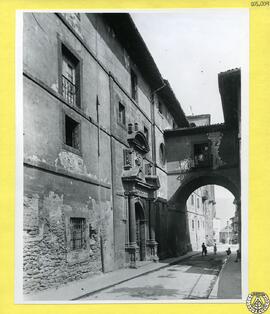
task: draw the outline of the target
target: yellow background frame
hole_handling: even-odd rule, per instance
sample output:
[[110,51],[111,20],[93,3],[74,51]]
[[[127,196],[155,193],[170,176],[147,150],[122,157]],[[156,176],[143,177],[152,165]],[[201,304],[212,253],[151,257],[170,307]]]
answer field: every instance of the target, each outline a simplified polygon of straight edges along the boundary
[[239,0],[169,0],[165,1],[157,0],[126,0],[111,1],[85,0],[0,0],[0,67],[1,71],[0,98],[0,229],[0,313],[33,313],[46,314],[55,313],[59,314],[90,313],[100,314],[107,313],[153,313],[157,314],[170,313],[208,313],[250,313],[244,304],[112,304],[37,305],[14,305],[14,278],[15,252],[14,248],[15,236],[15,124],[15,34],[16,10],[28,10],[37,9],[41,10],[74,9],[132,9],[177,8],[250,8],[250,50],[249,129],[249,170],[248,255],[248,291],[265,291],[270,297],[270,250],[269,239],[270,221],[269,216],[270,194],[269,188],[270,182],[270,146],[268,142],[270,133],[269,123],[270,113],[270,6],[251,7],[251,1]]

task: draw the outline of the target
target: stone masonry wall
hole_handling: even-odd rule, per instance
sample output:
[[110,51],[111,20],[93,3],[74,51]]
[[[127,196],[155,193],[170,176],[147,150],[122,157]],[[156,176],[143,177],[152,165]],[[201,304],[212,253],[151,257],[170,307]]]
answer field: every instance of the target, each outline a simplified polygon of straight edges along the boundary
[[[77,199],[78,195],[74,195],[75,202],[69,202],[70,190],[63,185],[64,195],[59,191],[46,191],[37,193],[34,189],[39,189],[33,186],[29,189],[27,185],[24,200],[24,254],[23,259],[24,281],[24,293],[34,292],[61,285],[70,281],[82,279],[108,269],[107,265],[112,264],[112,219],[111,202],[105,199],[97,201],[89,195],[88,200],[82,199],[80,203]],[[84,222],[83,235],[84,240],[82,249],[73,250],[71,246],[70,221],[72,217],[82,218]],[[40,180],[46,183],[46,179],[40,174]],[[66,179],[66,184],[73,185],[74,181],[68,182]],[[26,173],[30,174],[32,172],[26,168]],[[102,242],[103,252],[101,252],[101,240]],[[85,188],[82,183],[82,191]],[[101,256],[106,256],[103,260]]]

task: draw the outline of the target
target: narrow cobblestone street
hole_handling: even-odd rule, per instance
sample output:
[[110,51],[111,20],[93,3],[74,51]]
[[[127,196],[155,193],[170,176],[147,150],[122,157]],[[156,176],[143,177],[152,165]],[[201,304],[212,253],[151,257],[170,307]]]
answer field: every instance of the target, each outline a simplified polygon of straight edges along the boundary
[[196,255],[186,260],[151,273],[128,281],[97,293],[92,294],[80,300],[166,300],[189,299],[205,299],[209,297],[221,268],[227,257],[224,252],[224,251],[215,255],[211,252],[206,256]]

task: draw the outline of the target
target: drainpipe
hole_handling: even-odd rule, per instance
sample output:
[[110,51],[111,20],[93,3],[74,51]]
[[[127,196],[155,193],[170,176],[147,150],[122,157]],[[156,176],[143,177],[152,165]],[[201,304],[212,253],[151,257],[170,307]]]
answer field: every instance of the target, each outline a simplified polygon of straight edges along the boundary
[[[163,85],[151,92],[151,118],[152,124],[151,126],[152,130],[151,134],[152,150],[152,160],[154,165],[153,170],[153,174],[156,175],[156,145],[155,126],[155,94],[166,86],[166,85],[163,81]],[[156,195],[156,192],[155,193]]]

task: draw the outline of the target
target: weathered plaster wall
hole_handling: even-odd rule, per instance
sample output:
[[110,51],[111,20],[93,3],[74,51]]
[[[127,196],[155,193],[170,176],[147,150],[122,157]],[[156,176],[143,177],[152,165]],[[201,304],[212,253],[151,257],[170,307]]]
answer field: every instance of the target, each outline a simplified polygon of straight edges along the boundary
[[[56,175],[29,167],[25,167],[24,224],[24,292],[42,290],[51,287],[60,285],[69,281],[81,279],[101,271],[103,265],[105,272],[113,269],[113,215],[111,203],[111,194],[110,189],[95,186],[76,180]],[[70,242],[70,217],[85,218],[85,243],[82,250],[72,250]],[[104,251],[101,254],[101,242]]]
[[155,228],[156,240],[158,243],[158,255],[161,259],[166,257],[169,256],[168,247],[169,247],[168,242],[168,228],[170,227],[168,224],[168,210],[166,202],[162,201],[157,201],[155,205]]
[[[156,125],[160,130],[171,129],[173,128],[173,117],[171,113],[169,111],[165,103],[161,98],[156,96],[154,99],[155,104],[154,107],[155,121]],[[159,112],[159,103],[163,104],[162,105],[162,113]]]
[[167,174],[163,171],[158,168],[157,169],[157,176],[159,177],[160,187],[157,191],[157,196],[164,199],[167,199]]
[[110,121],[110,117],[106,114],[109,110],[110,106],[109,89],[109,80],[107,75],[101,67],[97,65],[95,60],[83,46],[80,42],[67,28],[55,14],[37,13],[24,13],[24,32],[23,43],[25,47],[29,47],[24,52],[24,71],[26,71],[56,92],[59,92],[59,80],[60,44],[63,43],[67,45],[79,58],[81,67],[81,80],[80,84],[81,96],[81,109],[86,115],[91,117],[95,121],[97,121],[96,103],[98,97],[100,105],[100,115],[99,119],[100,123],[105,129],[109,129]]
[[[25,292],[41,290],[74,280],[84,278],[102,270],[108,271],[125,266],[126,259],[125,245],[128,241],[128,210],[121,177],[123,173],[123,150],[128,147],[127,136],[127,123],[138,123],[139,130],[143,131],[144,125],[148,129],[150,150],[145,156],[144,163],[153,161],[152,142],[151,90],[140,72],[119,43],[113,32],[97,14],[90,14],[91,18],[81,13],[79,21],[73,14],[64,14],[66,18],[79,38],[86,42],[94,57],[85,47],[56,14],[38,13],[24,13],[24,45],[23,68],[25,73],[24,80],[24,154],[25,167],[24,237],[24,284]],[[170,216],[164,200],[167,196],[167,183],[166,166],[159,161],[159,143],[164,142],[163,133],[164,128],[172,128],[172,117],[165,105],[163,117],[158,112],[157,100],[155,101],[156,131],[156,143],[158,170],[161,186],[158,196],[163,199],[156,214],[157,233],[160,241],[159,250],[161,256],[169,255],[168,240],[168,227]],[[80,61],[80,70],[81,108],[77,109],[67,104],[59,92],[59,68],[61,43],[65,44]],[[76,153],[64,144],[64,117],[65,113],[80,123],[80,149]],[[70,249],[70,221],[72,217],[84,218],[86,222],[84,248],[75,252]],[[131,67],[138,76],[138,102],[130,100],[130,71]],[[118,104],[120,100],[126,106],[126,126],[118,124]],[[98,128],[97,103],[98,107],[100,129]],[[147,204],[145,218],[149,221]],[[97,63],[98,59],[104,67]],[[109,74],[110,70],[115,82]],[[147,237],[149,232],[146,225]]]
[[[132,61],[127,53],[125,49],[119,42],[112,29],[107,25],[105,23],[102,17],[96,14],[88,14],[89,19],[89,24],[91,24],[91,29],[93,32],[93,26],[95,31],[95,40],[94,40],[96,44],[94,48],[96,53],[97,58],[103,63],[107,70],[111,72],[126,92],[131,96],[131,86],[130,69],[132,68],[136,74],[138,79],[138,99],[137,104],[150,119],[151,114],[150,107],[151,109],[150,98],[151,93],[149,86],[144,80],[143,75]],[[93,43],[90,45],[93,47]]]
[[[157,166],[156,172],[159,178],[160,183],[160,187],[158,191],[157,192],[157,196],[162,198],[167,199],[167,179],[166,168],[167,170],[166,150],[163,132],[158,128],[155,125],[155,139],[156,159],[156,163],[158,167]],[[164,146],[165,162],[163,163],[161,154],[160,153],[160,145],[163,144]]]
[[168,217],[167,219],[169,228],[167,238],[168,238],[167,247],[168,256],[177,256],[182,255],[191,250],[190,237],[188,223],[188,218],[187,213],[185,208],[180,208],[176,202],[173,206],[171,205],[168,206]]
[[[100,181],[105,184],[111,184],[111,167],[109,137],[106,133],[99,131],[99,138],[100,156],[98,156],[98,130],[96,126],[90,123],[80,115],[62,104],[42,89],[38,87],[31,81],[26,78],[24,80],[24,121],[28,121],[24,125],[24,155],[25,161],[30,162],[38,161],[58,169],[63,169],[68,172],[82,175],[88,178]],[[63,121],[65,113],[79,121],[81,126],[80,154],[76,154],[68,150],[64,142],[64,123]]]
[[183,172],[187,171],[194,166],[193,159],[193,148],[194,144],[201,143],[207,143],[209,140],[210,144],[211,153],[213,156],[213,163],[212,168],[215,169],[221,168],[223,166],[230,166],[237,165],[238,161],[238,153],[236,132],[232,131],[224,130],[225,131],[214,132],[202,134],[192,134],[180,136],[170,137],[166,138],[166,149],[168,158],[167,161],[167,167],[168,171],[179,171]]
[[[132,100],[121,90],[117,84],[113,83],[113,87],[111,91],[112,93],[112,106],[113,110],[112,115],[113,115],[112,122],[112,134],[116,136],[122,140],[128,146],[127,138],[128,124],[131,123],[134,131],[134,124],[137,123],[138,125],[138,130],[142,132],[144,127],[148,128],[149,139],[149,145],[150,151],[146,154],[145,158],[152,159],[152,150],[151,127],[151,123],[145,116],[142,112],[140,112]],[[125,107],[126,124],[124,126],[118,122],[118,107],[120,101]]]

